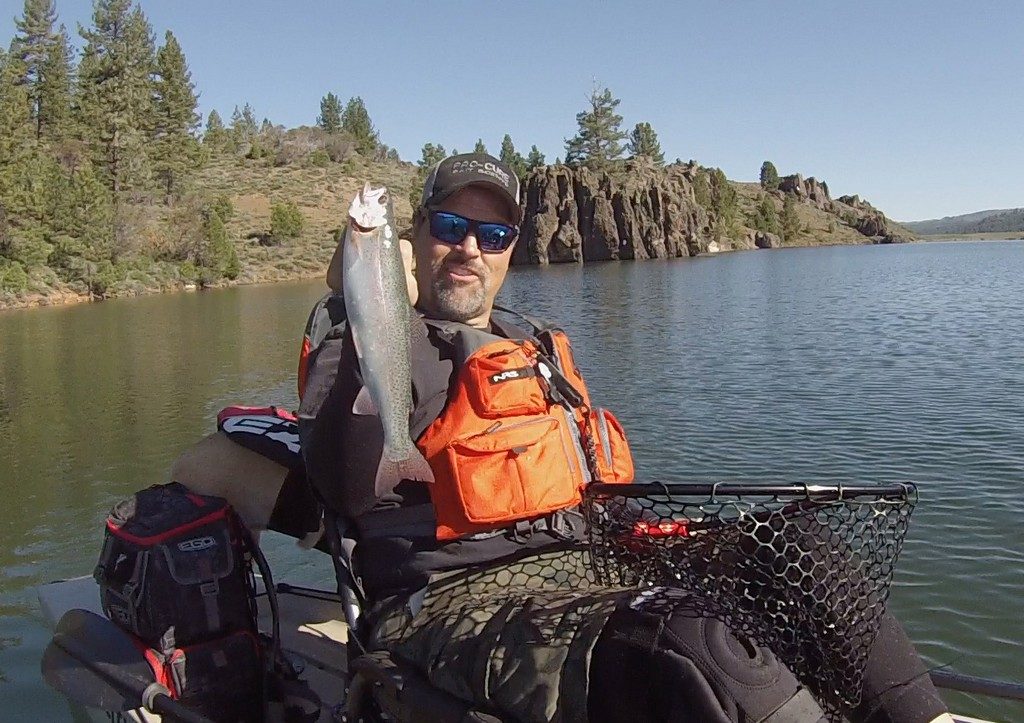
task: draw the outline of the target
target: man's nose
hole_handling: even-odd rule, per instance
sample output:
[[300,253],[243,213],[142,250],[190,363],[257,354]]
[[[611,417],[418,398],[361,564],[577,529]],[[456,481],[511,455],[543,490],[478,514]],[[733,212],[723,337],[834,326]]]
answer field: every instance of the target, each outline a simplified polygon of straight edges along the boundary
[[474,230],[470,230],[462,241],[457,246],[467,257],[474,258],[480,256],[481,252],[478,245],[478,241]]

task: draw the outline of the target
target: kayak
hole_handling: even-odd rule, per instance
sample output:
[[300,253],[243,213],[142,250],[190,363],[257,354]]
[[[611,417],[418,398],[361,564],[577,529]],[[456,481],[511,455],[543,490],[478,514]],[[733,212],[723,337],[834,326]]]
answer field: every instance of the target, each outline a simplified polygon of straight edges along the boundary
[[[277,583],[282,648],[300,674],[322,701],[319,723],[331,723],[338,720],[333,713],[341,707],[346,681],[346,652],[347,630],[341,605],[332,591]],[[73,609],[87,610],[102,615],[98,585],[90,575],[43,585],[37,591],[44,618],[52,630],[66,612]],[[149,723],[162,720],[160,716],[142,708],[126,711],[111,711],[82,707],[88,718],[99,723]],[[269,630],[270,616],[266,593],[258,595],[261,629]],[[955,723],[992,723],[986,720],[953,714]]]

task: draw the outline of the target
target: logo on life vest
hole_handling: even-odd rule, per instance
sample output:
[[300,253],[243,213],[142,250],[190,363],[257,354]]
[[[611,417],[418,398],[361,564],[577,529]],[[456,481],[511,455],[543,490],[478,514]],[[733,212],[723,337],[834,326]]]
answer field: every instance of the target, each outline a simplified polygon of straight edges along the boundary
[[533,375],[533,371],[532,367],[524,367],[526,368],[513,369],[494,374],[489,377],[490,384],[497,384],[502,382],[525,378],[527,378]]
[[216,547],[217,543],[213,537],[209,536],[194,538],[178,543],[177,548],[184,552],[192,552],[204,550],[212,547]]

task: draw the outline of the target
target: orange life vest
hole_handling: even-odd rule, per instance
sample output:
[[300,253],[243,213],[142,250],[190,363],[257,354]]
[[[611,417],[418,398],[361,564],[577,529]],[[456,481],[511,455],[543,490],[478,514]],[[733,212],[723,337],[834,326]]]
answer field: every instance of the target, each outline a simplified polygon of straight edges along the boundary
[[604,482],[630,482],[633,478],[633,463],[622,427],[608,410],[591,409],[589,394],[573,358],[568,339],[561,330],[544,329],[537,335],[541,345],[530,340],[497,339],[475,350],[459,369],[445,408],[417,441],[436,478],[430,488],[437,521],[437,539],[448,540],[506,527],[520,521],[538,518],[580,504],[582,488],[595,477]]

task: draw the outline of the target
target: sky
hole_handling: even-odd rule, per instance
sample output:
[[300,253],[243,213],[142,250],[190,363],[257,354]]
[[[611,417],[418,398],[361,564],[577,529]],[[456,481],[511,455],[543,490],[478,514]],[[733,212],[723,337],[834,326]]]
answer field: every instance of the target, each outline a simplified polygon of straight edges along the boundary
[[[1024,3],[1017,0],[784,0],[704,0],[700,2],[602,2],[598,0],[411,0],[400,2],[336,0],[140,0],[159,43],[170,28],[184,49],[205,117],[214,108],[227,121],[235,106],[250,102],[257,116],[288,127],[315,123],[323,95],[361,96],[384,142],[397,149],[404,160],[417,160],[426,141],[467,152],[479,137],[496,154],[506,132],[524,154],[535,143],[551,161],[560,156],[595,83],[618,97],[625,131],[642,121],[652,123],[666,156],[722,168],[730,179],[756,181],[762,161],[771,160],[782,174],[798,172],[827,181],[833,196],[856,192],[897,220],[919,220],[988,209],[1024,207]],[[58,14],[80,48],[77,25],[90,23],[92,0],[55,0]],[[0,0],[0,42],[9,43],[22,0]]]

